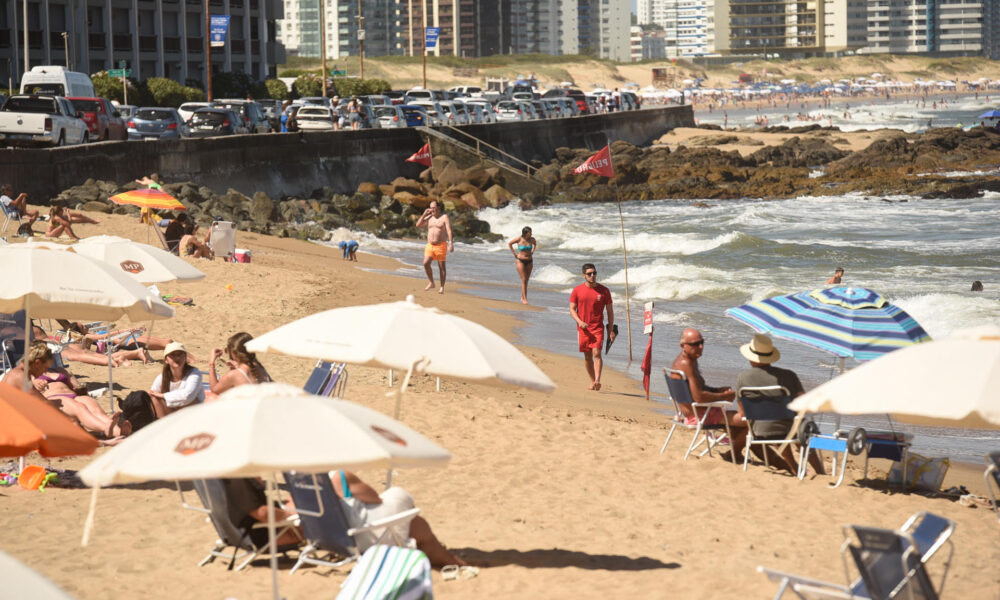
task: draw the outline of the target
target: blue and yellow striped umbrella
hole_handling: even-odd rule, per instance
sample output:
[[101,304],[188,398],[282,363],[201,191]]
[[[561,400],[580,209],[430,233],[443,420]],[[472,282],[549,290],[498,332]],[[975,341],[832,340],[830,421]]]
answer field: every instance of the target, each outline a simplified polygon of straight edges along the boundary
[[842,357],[852,357],[859,361],[871,360],[894,350],[913,344],[931,340],[923,328],[905,311],[889,302],[876,292],[863,288],[833,287],[771,298],[728,309],[726,315],[746,323],[759,332],[814,347]]

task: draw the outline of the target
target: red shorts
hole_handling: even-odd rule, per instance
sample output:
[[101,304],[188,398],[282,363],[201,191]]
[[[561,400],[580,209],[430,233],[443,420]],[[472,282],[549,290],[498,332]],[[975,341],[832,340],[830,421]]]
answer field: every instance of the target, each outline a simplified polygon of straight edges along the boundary
[[[726,421],[726,416],[720,407],[708,408],[709,413],[705,420],[704,425],[723,425]],[[699,418],[693,417],[685,417],[684,421],[685,425],[693,426],[697,425]],[[704,414],[705,408],[696,408],[696,414],[700,416]]]
[[604,340],[604,328],[602,324],[601,326],[591,326],[586,329],[577,328],[578,334],[579,352],[588,352],[595,348],[602,348]]

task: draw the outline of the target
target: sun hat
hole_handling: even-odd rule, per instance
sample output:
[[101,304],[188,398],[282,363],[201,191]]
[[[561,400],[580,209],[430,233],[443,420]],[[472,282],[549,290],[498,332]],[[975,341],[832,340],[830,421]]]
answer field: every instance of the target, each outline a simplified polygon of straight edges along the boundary
[[751,342],[740,347],[741,354],[748,360],[755,363],[768,364],[774,363],[780,359],[780,352],[774,346],[770,337],[762,334],[755,334]]
[[164,357],[174,352],[178,351],[182,351],[186,353],[186,348],[181,342],[173,341],[166,345],[164,352]]

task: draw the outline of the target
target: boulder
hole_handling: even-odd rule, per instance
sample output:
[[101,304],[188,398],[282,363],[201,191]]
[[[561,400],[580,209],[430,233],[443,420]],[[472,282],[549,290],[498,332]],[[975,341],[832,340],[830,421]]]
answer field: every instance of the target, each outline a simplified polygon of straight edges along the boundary
[[465,170],[465,179],[471,184],[480,189],[485,189],[496,183],[496,177],[499,173],[499,168],[496,167],[488,168],[481,164]]
[[448,162],[439,170],[435,168],[435,176],[434,178],[436,182],[435,189],[443,185],[445,189],[457,184],[466,182],[465,173],[462,169],[458,168],[453,162]]
[[379,196],[383,193],[380,188],[377,184],[370,182],[363,182],[358,186],[357,191],[359,193]]
[[253,196],[250,207],[250,215],[252,220],[259,225],[266,225],[270,222],[274,207],[274,202],[264,192],[258,191]]
[[484,192],[484,198],[488,206],[495,208],[500,208],[505,206],[513,200],[514,196],[512,193],[499,185],[493,185]]
[[386,195],[392,195],[398,192],[408,192],[415,195],[421,195],[427,193],[420,182],[414,180],[401,177],[398,177],[390,183],[391,191]]
[[98,212],[107,214],[112,212],[112,207],[108,204],[104,202],[96,201],[89,201],[82,204],[82,210],[90,212]]
[[408,205],[417,208],[420,212],[429,207],[431,200],[433,199],[427,196],[417,195],[407,192],[400,192],[392,195],[393,199],[404,205]]
[[488,201],[487,201],[483,192],[479,188],[473,187],[471,190],[463,194],[460,198],[466,204],[478,210],[489,205]]

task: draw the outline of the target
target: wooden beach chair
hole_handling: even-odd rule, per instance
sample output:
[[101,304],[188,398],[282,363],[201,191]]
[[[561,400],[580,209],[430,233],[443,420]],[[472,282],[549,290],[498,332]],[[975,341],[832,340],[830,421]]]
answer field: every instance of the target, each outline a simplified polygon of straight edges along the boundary
[[[769,438],[758,438],[753,435],[753,422],[770,422],[795,419],[798,414],[787,408],[792,399],[789,390],[783,386],[777,386],[744,387],[737,390],[736,394],[737,402],[743,407],[744,415],[748,422],[747,447],[744,457],[743,471],[747,470],[748,462],[751,448],[755,445],[763,446],[765,466],[769,466],[768,444],[780,446],[786,444],[786,434],[777,439]],[[781,396],[768,396],[762,392],[781,392]],[[803,456],[800,451],[800,463]]]
[[[245,516],[247,510],[264,505],[267,501],[264,491],[246,479],[208,479],[194,481],[194,487],[205,508],[188,505],[178,482],[177,488],[184,508],[207,514],[219,537],[208,554],[198,565],[203,566],[218,557],[230,559],[230,568],[238,571],[243,569],[260,554],[267,552],[269,544],[267,525]],[[280,536],[294,525],[294,520],[276,522],[276,536]],[[298,544],[277,547],[278,552],[284,553],[291,549],[297,548]]]
[[[664,452],[671,439],[674,432],[677,428],[682,428],[695,431],[684,457],[684,461],[700,445],[707,442],[706,448],[699,456],[706,454],[710,456],[713,447],[732,439],[728,421],[721,424],[706,424],[707,418],[713,407],[724,411],[731,406],[730,402],[721,401],[696,404],[698,408],[705,409],[695,425],[686,424],[679,405],[684,404],[694,406],[686,376],[683,371],[664,368],[664,374],[675,412],[672,426],[662,447],[660,453]],[[726,440],[722,439],[721,431],[726,431]],[[735,451],[731,459],[736,464]],[[679,379],[670,376],[678,375]]]
[[[336,493],[329,477],[326,473],[317,475],[286,472],[284,476],[288,491],[295,505],[307,543],[306,547],[301,550],[296,563],[291,570],[290,575],[305,564],[335,568],[356,560],[360,557],[360,549],[376,544],[387,544],[411,547],[411,538],[402,539],[396,532],[393,526],[407,523],[420,513],[418,507],[404,511],[361,527],[351,528],[339,497]],[[374,544],[365,544],[358,539],[363,535],[374,539]]]
[[[851,525],[844,525],[845,539],[841,551],[848,585],[841,585],[775,571],[759,566],[757,570],[779,585],[776,600],[790,590],[798,598],[828,598],[882,600],[904,599],[909,600],[936,600],[941,595],[955,549],[950,539],[956,523],[942,517],[923,511],[915,514],[897,531]],[[949,547],[940,581],[936,588],[926,568],[927,564],[946,543]],[[854,565],[857,575],[852,582],[848,558]]]

